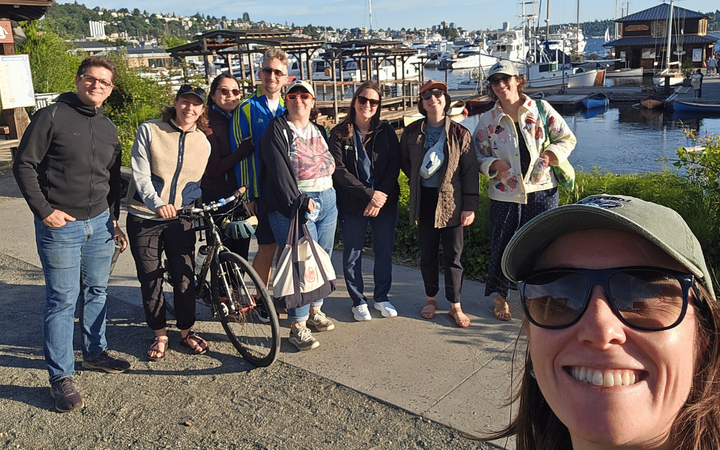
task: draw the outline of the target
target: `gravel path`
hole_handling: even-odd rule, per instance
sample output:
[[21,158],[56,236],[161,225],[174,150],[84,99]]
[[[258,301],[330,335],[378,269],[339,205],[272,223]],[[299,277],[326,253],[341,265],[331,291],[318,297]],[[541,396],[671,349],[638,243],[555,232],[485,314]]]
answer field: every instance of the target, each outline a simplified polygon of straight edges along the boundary
[[[192,356],[178,346],[178,330],[170,330],[171,344],[166,358],[160,362],[149,362],[143,357],[151,339],[141,308],[113,297],[109,298],[107,336],[110,349],[127,357],[133,363],[130,372],[114,375],[81,369],[79,328],[75,332],[77,383],[86,405],[82,411],[64,414],[55,412],[50,394],[42,347],[41,315],[44,302],[44,281],[40,268],[0,253],[0,302],[2,309],[0,322],[0,448],[15,449],[291,449],[481,449],[498,447],[469,440],[458,432],[308,372],[278,361],[269,368],[257,368],[244,362],[224,336],[220,325],[207,317],[199,321],[196,330],[211,341],[211,351],[205,356]],[[7,172],[0,180],[0,197],[12,179]],[[11,230],[0,230],[1,239],[13,239]]]

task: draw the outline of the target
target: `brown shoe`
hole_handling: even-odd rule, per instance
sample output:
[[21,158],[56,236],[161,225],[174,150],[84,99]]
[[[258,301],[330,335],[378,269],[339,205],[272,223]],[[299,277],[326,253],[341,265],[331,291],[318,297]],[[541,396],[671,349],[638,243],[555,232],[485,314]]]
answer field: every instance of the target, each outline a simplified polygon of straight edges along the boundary
[[74,384],[73,377],[69,376],[70,377],[65,377],[51,384],[51,395],[55,400],[55,407],[58,412],[69,412],[82,409],[84,405],[81,397]]

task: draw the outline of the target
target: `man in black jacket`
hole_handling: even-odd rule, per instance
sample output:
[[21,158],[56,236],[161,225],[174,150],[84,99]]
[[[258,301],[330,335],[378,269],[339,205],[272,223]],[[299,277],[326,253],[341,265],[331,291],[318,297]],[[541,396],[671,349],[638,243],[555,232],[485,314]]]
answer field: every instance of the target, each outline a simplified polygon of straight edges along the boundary
[[73,379],[75,362],[73,352],[74,312],[78,299],[82,298],[80,321],[83,337],[83,367],[117,374],[131,367],[128,361],[109,352],[105,338],[106,290],[112,257],[115,250],[113,237],[120,241],[122,251],[127,245],[125,237],[119,226],[121,147],[115,126],[103,113],[102,105],[112,91],[116,68],[111,61],[103,57],[88,57],[81,63],[76,76],[77,93],[63,93],[56,103],[36,112],[20,143],[13,169],[17,183],[35,217],[36,242],[46,281],[46,302],[43,316],[44,352],[56,410],[63,412],[82,409],[83,402],[74,385]]

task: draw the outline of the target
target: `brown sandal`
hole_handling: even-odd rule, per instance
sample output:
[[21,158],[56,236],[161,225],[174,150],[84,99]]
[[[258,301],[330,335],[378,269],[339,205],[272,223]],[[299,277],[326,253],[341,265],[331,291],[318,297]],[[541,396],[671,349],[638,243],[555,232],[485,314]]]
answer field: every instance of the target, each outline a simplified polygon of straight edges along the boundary
[[157,361],[165,357],[165,355],[168,345],[169,340],[167,336],[156,336],[153,341],[153,343],[147,352],[149,360],[153,361]]
[[206,341],[198,335],[191,330],[185,338],[181,337],[180,344],[182,346],[191,349],[193,354],[198,355],[205,354],[208,350],[208,346]]
[[432,299],[428,299],[423,307],[421,311],[421,316],[424,318],[429,320],[435,318],[435,312],[437,308],[437,304],[436,300]]
[[512,317],[509,306],[507,300],[499,300],[497,297],[494,301],[494,314],[498,320],[503,321],[511,321]]

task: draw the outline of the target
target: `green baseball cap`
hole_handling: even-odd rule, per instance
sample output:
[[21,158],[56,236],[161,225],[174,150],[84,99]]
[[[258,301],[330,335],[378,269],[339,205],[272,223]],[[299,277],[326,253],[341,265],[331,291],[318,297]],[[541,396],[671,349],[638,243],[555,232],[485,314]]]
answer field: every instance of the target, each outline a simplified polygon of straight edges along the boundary
[[578,230],[594,228],[604,228],[615,229],[640,235],[659,247],[693,274],[700,283],[707,289],[713,300],[716,300],[711,280],[699,242],[682,217],[675,211],[670,208],[629,196],[601,194],[587,197],[575,204],[562,206],[543,213],[526,224],[515,234],[506,248],[502,260],[502,270],[508,279],[517,282],[532,271],[537,258],[547,245],[561,236]]

